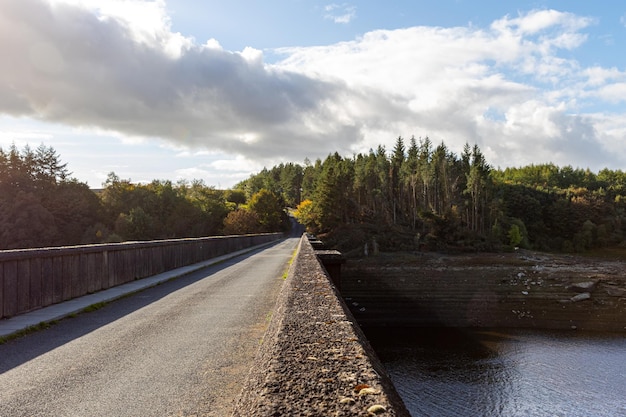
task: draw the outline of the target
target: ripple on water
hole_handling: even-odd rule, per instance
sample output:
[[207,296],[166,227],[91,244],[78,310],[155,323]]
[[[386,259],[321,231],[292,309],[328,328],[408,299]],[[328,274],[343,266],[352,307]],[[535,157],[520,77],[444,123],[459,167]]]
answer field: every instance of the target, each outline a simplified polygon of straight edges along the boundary
[[539,331],[519,330],[474,331],[454,329],[437,329],[407,330],[393,329],[384,334],[373,334],[370,339],[412,415],[417,416],[565,416],[569,417],[626,416],[626,337],[613,334],[585,334],[578,332]]

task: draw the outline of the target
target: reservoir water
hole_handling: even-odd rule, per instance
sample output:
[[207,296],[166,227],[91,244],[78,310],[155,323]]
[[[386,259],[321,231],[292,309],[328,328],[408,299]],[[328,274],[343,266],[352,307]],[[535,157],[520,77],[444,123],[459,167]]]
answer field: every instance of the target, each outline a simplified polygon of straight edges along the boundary
[[605,417],[626,416],[626,337],[621,334],[582,333],[577,331],[502,330],[430,329],[365,329],[368,337],[413,417],[422,416],[488,416]]

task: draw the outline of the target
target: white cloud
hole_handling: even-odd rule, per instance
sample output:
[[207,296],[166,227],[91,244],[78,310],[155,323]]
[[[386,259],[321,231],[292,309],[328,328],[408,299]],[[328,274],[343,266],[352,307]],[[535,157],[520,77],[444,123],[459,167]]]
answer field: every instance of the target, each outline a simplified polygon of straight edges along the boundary
[[626,102],[626,82],[622,82],[620,83],[613,83],[609,85],[604,86],[598,90],[597,96],[608,102],[613,103],[622,103]]
[[[131,136],[159,137],[201,146],[216,147],[224,151],[260,156],[289,155],[293,142],[306,138],[307,146],[299,145],[301,149],[321,149],[326,143],[327,137],[345,130],[340,124],[326,122],[333,118],[326,107],[340,92],[335,85],[264,65],[260,51],[249,48],[238,54],[217,48],[214,42],[206,46],[191,44],[181,49],[179,56],[173,56],[165,43],[136,38],[128,26],[108,15],[105,20],[85,6],[62,3],[51,5],[43,0],[9,0],[0,3],[0,53],[4,57],[0,63],[0,112],[16,116],[26,116],[69,125],[97,127]],[[169,21],[161,18],[162,28],[155,27],[155,20],[150,20],[154,32],[167,39]],[[257,138],[255,142],[240,140],[241,134],[252,132]],[[315,134],[299,129],[313,122]]]
[[[575,49],[585,41],[586,35],[580,31],[595,22],[571,14],[552,11],[533,11],[513,19],[506,17],[495,22],[489,29],[459,27],[453,28],[416,27],[399,30],[370,32],[355,41],[314,48],[291,48],[282,50],[286,57],[282,64],[291,71],[302,71],[312,77],[344,80],[352,90],[372,88],[405,100],[411,113],[385,117],[387,130],[395,133],[388,136],[388,145],[399,135],[429,136],[436,141],[442,140],[459,152],[465,142],[476,142],[488,149],[494,164],[515,165],[539,161],[586,166],[591,163],[617,165],[626,161],[626,157],[611,154],[595,128],[593,116],[576,115],[582,100],[593,95],[607,100],[609,91],[614,91],[613,98],[623,97],[623,90],[614,80],[623,76],[619,71],[601,68],[585,69],[576,61],[560,57],[559,51]],[[352,148],[361,152],[372,145],[371,136],[380,136],[382,131],[371,130],[360,145]],[[601,97],[604,91],[595,89],[599,84],[608,91]],[[497,113],[497,119],[488,116]]]
[[[494,30],[505,33],[510,32],[516,35],[531,35],[542,34],[546,31],[555,29],[564,30],[569,33],[578,31],[594,23],[594,19],[586,17],[581,17],[574,14],[555,10],[535,10],[528,13],[521,14],[515,18],[511,18],[507,16],[494,22],[491,26]],[[557,35],[554,39],[558,39]]]
[[27,144],[35,142],[35,143],[42,142],[52,137],[51,133],[34,130],[0,130],[0,148],[5,147],[10,147],[14,143],[19,149]]
[[356,6],[345,3],[340,4],[330,4],[325,6],[324,9],[325,13],[324,18],[332,21],[339,24],[346,24],[351,22],[356,16],[357,9]]
[[165,0],[155,0],[151,1],[139,0],[48,0],[53,9],[62,9],[67,6],[72,6],[79,9],[91,11],[101,22],[119,25],[136,41],[147,45],[160,47],[173,57],[179,57],[182,48],[191,46],[191,41],[180,34],[170,32],[171,20],[167,14]]
[[175,172],[177,180],[185,180],[190,181],[200,179],[205,180],[206,184],[215,185],[219,188],[225,187],[226,188],[231,187],[247,177],[250,172],[257,172],[261,170],[263,166],[245,159],[246,158],[237,158],[233,159],[219,159],[209,163],[190,167],[177,169]]
[[234,158],[226,159],[222,157],[222,159],[218,159],[210,163],[209,166],[213,169],[217,171],[224,172],[239,173],[245,173],[253,171],[261,171],[264,166],[257,161],[253,161],[240,155]]
[[[184,150],[204,150],[234,156],[209,165],[181,168],[180,175],[190,175],[191,170],[235,172],[239,169],[253,169],[284,160],[296,161],[324,156],[335,151],[350,154],[402,136],[430,136],[436,143],[442,140],[457,152],[465,142],[478,143],[496,166],[538,161],[586,165],[592,152],[597,163],[626,163],[626,157],[612,145],[626,123],[617,116],[609,121],[597,114],[578,114],[586,99],[593,99],[595,105],[622,101],[625,76],[619,70],[599,67],[585,68],[560,52],[574,50],[586,40],[584,29],[595,22],[586,18],[550,10],[541,10],[499,19],[489,27],[418,27],[370,32],[353,41],[318,47],[280,49],[285,59],[273,65],[265,64],[262,52],[251,47],[239,52],[225,51],[215,39],[201,45],[172,31],[163,2],[117,1],[111,3],[91,1],[2,0],[0,10],[0,113],[108,132],[133,141],[163,139]],[[352,6],[332,6],[326,13],[340,15]],[[597,126],[610,126],[610,135]]]

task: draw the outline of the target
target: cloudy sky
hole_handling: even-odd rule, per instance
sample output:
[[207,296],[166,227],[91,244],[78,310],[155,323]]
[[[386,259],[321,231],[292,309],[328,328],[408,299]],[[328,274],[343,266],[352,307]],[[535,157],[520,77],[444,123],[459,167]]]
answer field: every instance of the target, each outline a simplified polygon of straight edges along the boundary
[[55,148],[76,178],[98,189],[110,171],[135,183],[155,179],[202,179],[208,184],[225,189],[263,168],[282,162],[304,163],[337,151],[347,157],[382,144],[391,149],[397,137],[427,137],[459,154],[464,143],[478,144],[493,166],[505,167],[547,162],[591,169],[626,169],[626,6],[620,2],[455,0],[425,1],[354,1],[333,3],[315,0],[219,1],[176,0],[0,0],[0,148],[46,145]]

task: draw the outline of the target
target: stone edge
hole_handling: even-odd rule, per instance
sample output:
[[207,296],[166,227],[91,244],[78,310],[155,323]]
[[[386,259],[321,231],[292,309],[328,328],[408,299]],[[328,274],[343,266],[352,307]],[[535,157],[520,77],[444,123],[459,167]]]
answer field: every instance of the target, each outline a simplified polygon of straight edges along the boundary
[[354,416],[373,415],[410,417],[410,415],[382,365],[315,254],[314,250],[305,235],[301,239],[280,294],[268,328],[255,359],[254,365],[235,404],[232,416],[276,416],[280,415],[321,416]]

